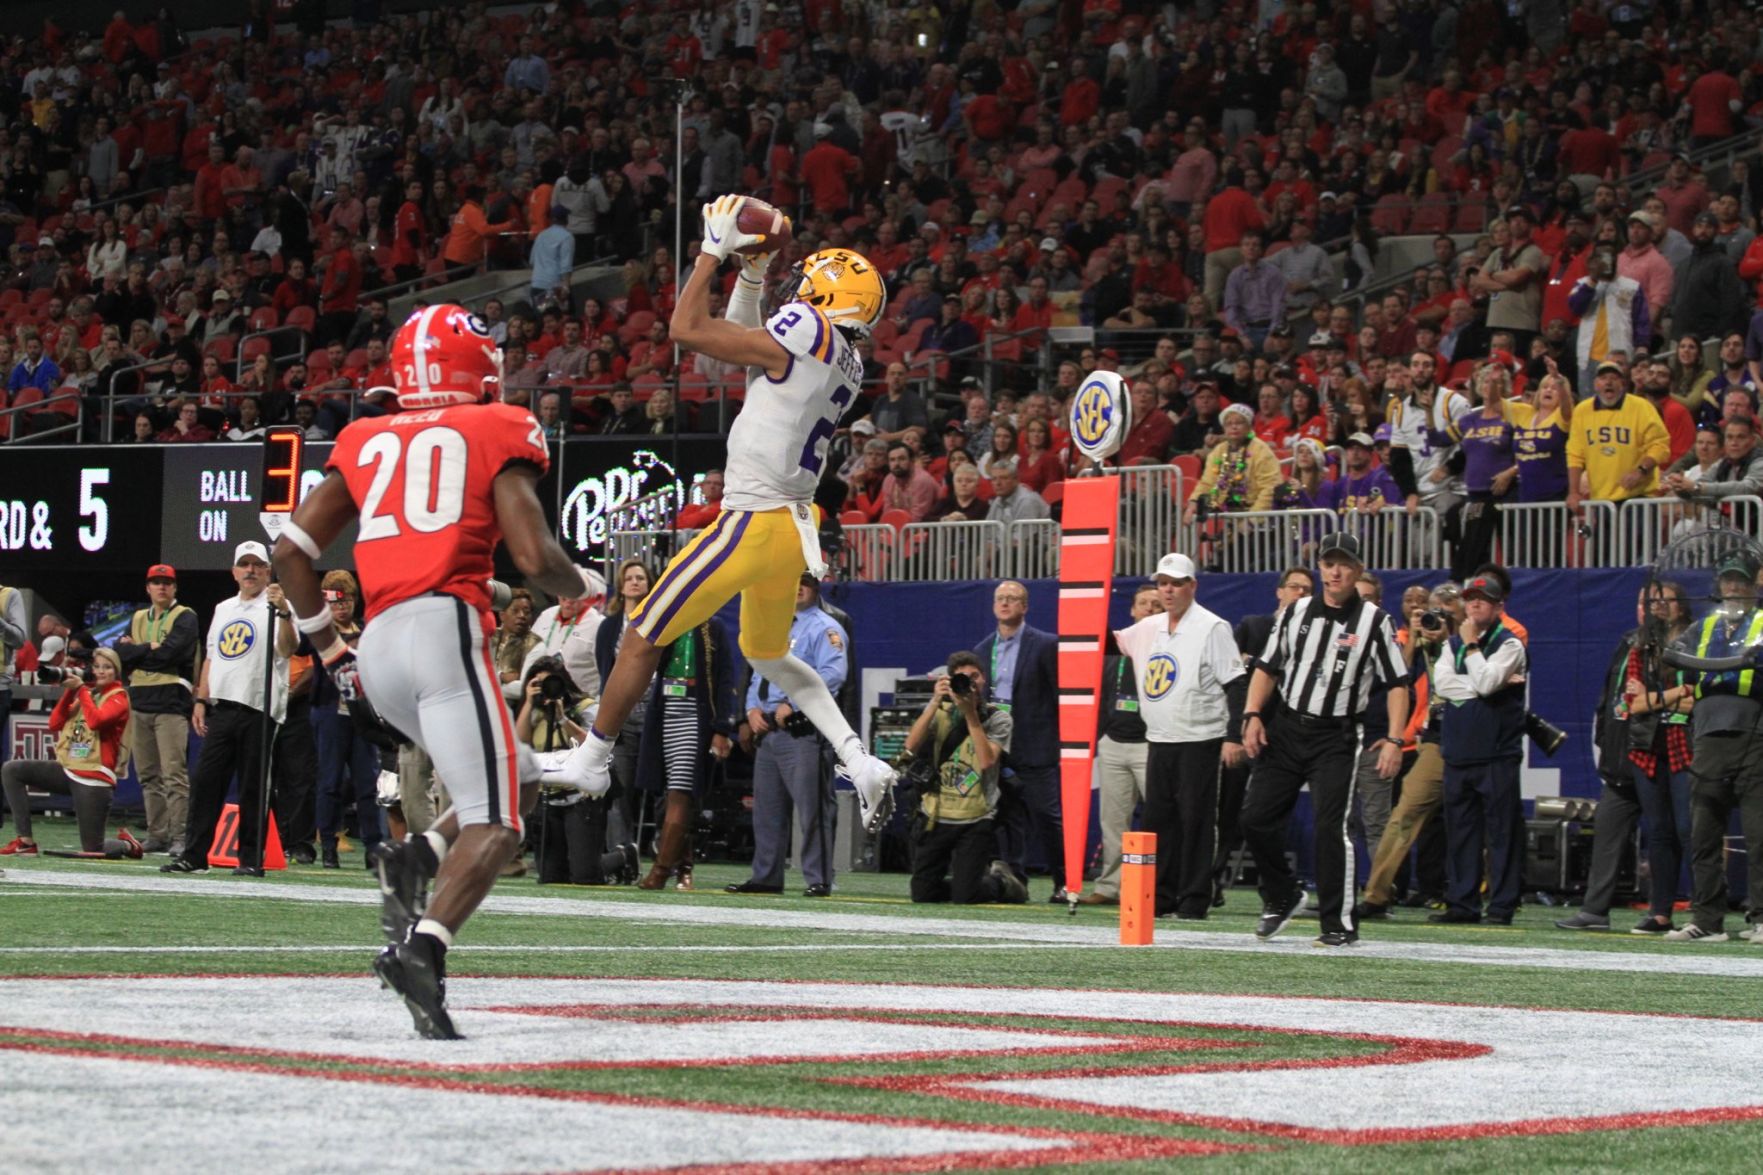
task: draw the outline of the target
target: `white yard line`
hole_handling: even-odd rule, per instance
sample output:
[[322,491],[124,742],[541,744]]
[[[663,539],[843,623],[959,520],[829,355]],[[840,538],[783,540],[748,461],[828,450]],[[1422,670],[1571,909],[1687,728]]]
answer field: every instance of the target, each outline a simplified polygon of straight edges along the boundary
[[[494,914],[612,919],[624,922],[826,932],[848,935],[872,934],[892,938],[908,935],[1062,946],[1117,946],[1118,929],[1059,920],[1038,923],[899,916],[828,910],[767,909],[755,906],[657,905],[624,901],[491,895],[481,909]],[[1331,953],[1346,967],[1355,959],[1474,966],[1763,979],[1763,950],[1741,941],[1724,946],[1685,946],[1681,953],[1576,950],[1534,946],[1363,940],[1356,948]],[[170,877],[107,875],[76,870],[14,871],[5,880],[56,892],[70,889],[315,902],[357,906],[378,906],[378,891],[353,888],[307,886],[269,880],[185,880]],[[1270,942],[1257,942],[1247,931],[1213,932],[1169,929],[1161,932],[1154,949],[1251,953],[1272,959],[1302,954],[1312,958],[1309,933],[1296,930]]]

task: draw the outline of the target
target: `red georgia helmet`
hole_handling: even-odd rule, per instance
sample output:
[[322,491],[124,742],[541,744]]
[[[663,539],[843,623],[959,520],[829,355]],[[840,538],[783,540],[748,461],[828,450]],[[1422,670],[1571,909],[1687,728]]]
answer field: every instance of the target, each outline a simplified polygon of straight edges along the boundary
[[460,304],[440,304],[425,308],[410,317],[393,337],[389,358],[399,404],[404,409],[423,409],[482,403],[499,395],[502,375],[502,352],[483,320]]

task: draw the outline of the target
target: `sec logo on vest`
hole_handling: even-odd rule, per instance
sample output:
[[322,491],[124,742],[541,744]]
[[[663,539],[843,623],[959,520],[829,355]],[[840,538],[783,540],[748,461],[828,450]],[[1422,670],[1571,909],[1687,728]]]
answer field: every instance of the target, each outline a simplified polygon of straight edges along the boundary
[[1149,659],[1146,665],[1144,677],[1144,696],[1149,699],[1158,699],[1168,694],[1178,682],[1180,673],[1179,664],[1175,658],[1167,654],[1159,654]]
[[255,626],[248,620],[235,620],[226,625],[217,638],[217,650],[222,658],[232,660],[244,656],[250,652],[255,642]]

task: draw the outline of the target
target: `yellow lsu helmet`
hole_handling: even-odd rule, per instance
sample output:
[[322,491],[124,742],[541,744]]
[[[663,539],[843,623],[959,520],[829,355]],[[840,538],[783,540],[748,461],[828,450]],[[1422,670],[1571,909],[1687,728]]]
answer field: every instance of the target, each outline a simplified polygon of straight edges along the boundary
[[859,253],[845,249],[823,249],[808,256],[799,263],[800,278],[793,297],[820,310],[837,326],[847,326],[867,335],[882,317],[887,297],[885,287],[875,267]]

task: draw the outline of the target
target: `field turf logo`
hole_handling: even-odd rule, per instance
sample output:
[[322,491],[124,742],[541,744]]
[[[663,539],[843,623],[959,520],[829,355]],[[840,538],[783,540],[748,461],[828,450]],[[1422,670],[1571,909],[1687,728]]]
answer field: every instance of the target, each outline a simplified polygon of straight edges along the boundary
[[[449,1136],[453,1163],[471,1169],[916,1170],[1159,1161],[1315,1144],[1341,1147],[1674,1126],[1763,1118],[1763,1086],[1754,1075],[1763,1022],[1612,1013],[1281,997],[863,984],[548,978],[454,978],[454,1016],[467,1040],[443,1043],[415,1039],[402,1010],[365,978],[184,976],[0,980],[0,1049],[11,1089],[37,1091],[19,1112],[30,1156],[35,1122],[66,1123],[82,1104],[107,1107],[80,1130],[96,1154],[121,1145],[142,1168],[221,1164],[238,1139],[220,1121],[270,1119],[296,1134],[306,1119],[370,1133],[398,1115],[453,1115],[473,1128]],[[1659,1040],[1694,1063],[1657,1071]],[[341,1154],[349,1142],[326,1133]]]

